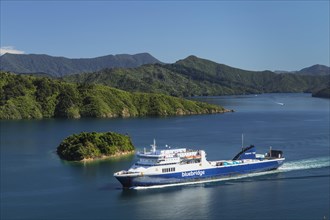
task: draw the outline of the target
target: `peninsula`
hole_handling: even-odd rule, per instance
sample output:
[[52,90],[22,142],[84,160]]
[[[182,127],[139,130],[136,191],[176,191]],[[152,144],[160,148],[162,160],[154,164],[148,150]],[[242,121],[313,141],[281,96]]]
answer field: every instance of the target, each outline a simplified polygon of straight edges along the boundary
[[325,88],[313,93],[312,96],[315,97],[324,98],[328,98],[329,100],[330,96],[330,87],[326,87],[328,88]]
[[103,85],[79,83],[71,83],[56,79],[23,75],[18,75],[5,72],[0,72],[0,119],[30,119],[53,118],[80,118],[84,117],[101,118],[129,117],[150,116],[168,116],[183,115],[202,114],[223,113],[229,111],[220,106],[185,99],[157,93],[129,92]]
[[133,145],[129,136],[116,133],[112,132],[99,133],[95,132],[83,132],[79,134],[75,134],[71,135],[63,140],[57,148],[57,153],[61,159],[72,161],[86,161],[98,159],[103,159],[111,157],[114,157],[126,154],[133,153],[135,148]]

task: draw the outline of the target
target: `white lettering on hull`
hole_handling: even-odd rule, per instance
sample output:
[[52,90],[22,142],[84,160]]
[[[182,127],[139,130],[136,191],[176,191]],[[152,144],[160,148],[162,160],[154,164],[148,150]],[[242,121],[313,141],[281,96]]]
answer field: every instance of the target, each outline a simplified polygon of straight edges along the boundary
[[205,174],[205,170],[196,170],[198,171],[183,172],[182,173],[182,177],[188,177],[197,176],[201,176]]

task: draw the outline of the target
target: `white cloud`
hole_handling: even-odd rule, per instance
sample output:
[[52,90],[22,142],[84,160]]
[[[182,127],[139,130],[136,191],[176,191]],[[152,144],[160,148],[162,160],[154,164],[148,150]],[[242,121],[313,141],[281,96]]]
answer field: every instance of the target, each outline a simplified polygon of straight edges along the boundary
[[2,55],[6,53],[17,54],[23,54],[26,52],[22,51],[16,49],[12,46],[4,46],[0,48],[0,55]]

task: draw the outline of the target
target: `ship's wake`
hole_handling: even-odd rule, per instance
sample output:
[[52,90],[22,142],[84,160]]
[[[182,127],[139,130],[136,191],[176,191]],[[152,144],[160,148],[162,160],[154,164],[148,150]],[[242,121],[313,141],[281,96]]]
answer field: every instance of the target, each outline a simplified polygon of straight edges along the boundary
[[[174,184],[160,185],[144,187],[132,187],[132,189],[140,189],[161,188],[175,186],[189,185],[194,184],[199,184],[224,181],[236,180],[255,177],[272,174],[289,172],[294,171],[305,170],[330,167],[330,157],[318,157],[320,158],[316,158],[304,159],[295,161],[285,162],[281,167],[276,170],[257,173],[247,174],[233,177],[229,177],[218,179],[214,179],[202,181],[192,182],[178,183]],[[279,178],[282,179],[284,178]]]
[[292,161],[284,163],[277,171],[280,172],[286,172],[298,170],[314,169],[319,168],[330,167],[330,157],[319,157],[321,158],[317,158],[305,159],[296,161]]
[[283,106],[284,104],[285,103],[277,102],[273,102],[276,104]]
[[283,173],[287,172],[303,170],[308,170],[313,169],[330,167],[330,157],[318,157],[320,158],[315,158],[305,159],[294,161],[286,162],[280,167],[276,170],[268,171],[257,173],[253,173],[239,176],[231,178],[221,179],[219,181],[235,179],[240,179],[250,177],[254,177],[261,176],[269,174]]

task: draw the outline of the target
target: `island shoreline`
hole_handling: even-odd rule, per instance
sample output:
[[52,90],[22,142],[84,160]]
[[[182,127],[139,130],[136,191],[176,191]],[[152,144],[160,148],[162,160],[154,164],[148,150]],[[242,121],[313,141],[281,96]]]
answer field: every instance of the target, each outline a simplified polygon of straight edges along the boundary
[[119,158],[124,157],[126,156],[135,154],[135,150],[126,152],[121,152],[111,155],[101,155],[100,157],[90,158],[85,158],[81,160],[77,161],[75,161],[73,162],[87,163],[91,162],[102,161],[113,158]]

